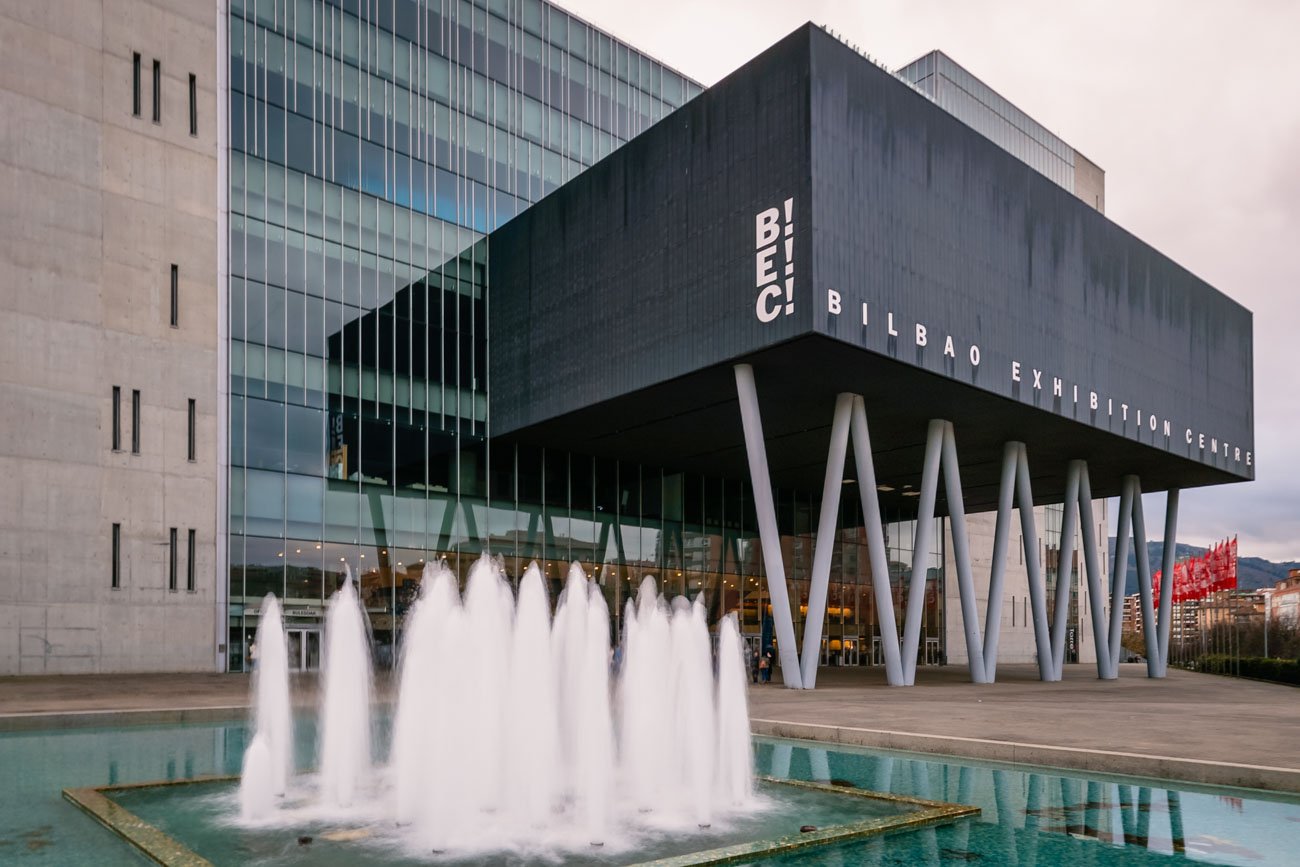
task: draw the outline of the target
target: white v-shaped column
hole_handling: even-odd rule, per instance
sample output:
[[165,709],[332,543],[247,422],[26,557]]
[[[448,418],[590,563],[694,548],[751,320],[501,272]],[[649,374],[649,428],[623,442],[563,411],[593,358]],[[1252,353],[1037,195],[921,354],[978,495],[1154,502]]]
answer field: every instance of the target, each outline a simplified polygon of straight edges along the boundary
[[782,555],[760,413],[752,366],[740,363],[734,369],[753,492],[763,558],[766,584],[773,615],[773,624],[784,684],[788,688],[801,688],[802,684],[795,636]]
[[834,414],[810,580],[809,599],[801,661],[803,687],[815,688],[820,652],[832,558],[835,541],[848,438],[851,432],[859,492],[862,505],[873,589],[887,680],[890,685],[904,685],[876,479],[865,407],[862,397],[848,393],[837,396]]

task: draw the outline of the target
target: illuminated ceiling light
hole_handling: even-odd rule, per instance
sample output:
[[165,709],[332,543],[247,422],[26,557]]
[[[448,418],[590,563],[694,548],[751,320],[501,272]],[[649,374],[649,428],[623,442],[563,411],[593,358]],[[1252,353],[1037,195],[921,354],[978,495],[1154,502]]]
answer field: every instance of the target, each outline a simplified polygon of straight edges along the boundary
[[856,479],[847,478],[841,481],[844,486],[853,485],[857,483]]
[[320,550],[322,547],[322,545],[318,543],[318,544],[315,546],[317,550]]
[[910,497],[919,497],[921,492],[916,491],[904,491],[901,496]]
[[301,552],[301,548],[297,548],[295,551],[295,553],[300,554]]
[[277,555],[277,557],[284,557],[283,552],[278,552]]
[[894,487],[887,484],[877,484],[877,490],[881,492],[891,492],[895,490]]

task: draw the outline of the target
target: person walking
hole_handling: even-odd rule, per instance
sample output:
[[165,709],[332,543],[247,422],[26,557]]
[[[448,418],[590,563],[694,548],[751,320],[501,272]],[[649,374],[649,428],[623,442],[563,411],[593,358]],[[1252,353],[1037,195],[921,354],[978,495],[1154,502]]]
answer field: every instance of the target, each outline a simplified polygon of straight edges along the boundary
[[756,646],[752,652],[750,661],[751,677],[753,683],[759,683],[761,655]]
[[774,654],[772,649],[769,645],[764,651],[759,663],[761,679],[762,683],[771,683],[772,666],[774,661]]

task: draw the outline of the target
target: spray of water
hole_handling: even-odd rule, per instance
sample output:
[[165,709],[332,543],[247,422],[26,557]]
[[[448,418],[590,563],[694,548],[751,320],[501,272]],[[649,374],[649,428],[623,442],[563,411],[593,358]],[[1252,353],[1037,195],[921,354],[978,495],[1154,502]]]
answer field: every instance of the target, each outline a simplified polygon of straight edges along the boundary
[[323,692],[320,716],[319,765],[321,801],[327,806],[343,808],[352,806],[359,790],[368,780],[371,769],[371,749],[370,745],[372,676],[369,633],[366,618],[349,569],[345,581],[330,600],[325,621],[325,642],[322,660]]
[[[316,806],[322,816],[389,816],[411,849],[485,858],[508,852],[549,857],[602,845],[619,852],[645,833],[692,832],[753,810],[751,744],[746,703],[746,668],[734,615],[721,623],[716,677],[705,606],[679,598],[670,606],[648,578],[626,610],[620,676],[612,677],[610,617],[604,593],[575,562],[556,603],[553,620],[545,581],[536,564],[528,566],[514,594],[499,562],[484,557],[472,566],[462,596],[455,575],[443,562],[425,566],[420,596],[407,618],[399,661],[398,694],[387,770],[376,776],[370,763],[371,665],[366,617],[350,577],[330,600],[325,627]],[[247,820],[274,810],[272,737],[259,729],[246,755],[240,810]],[[282,706],[288,708],[286,671]]]
[[254,737],[245,755],[240,791],[241,816],[248,821],[266,820],[275,809],[275,798],[286,794],[292,769],[293,746],[287,642],[280,605],[274,594],[268,593],[263,601],[260,612],[260,627],[256,636],[256,664],[252,679]]

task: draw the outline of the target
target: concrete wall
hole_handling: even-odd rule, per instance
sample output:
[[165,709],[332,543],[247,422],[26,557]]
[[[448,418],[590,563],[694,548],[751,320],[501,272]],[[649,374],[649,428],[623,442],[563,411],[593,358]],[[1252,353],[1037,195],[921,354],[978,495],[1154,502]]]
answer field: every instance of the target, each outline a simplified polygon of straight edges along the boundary
[[[1024,558],[1019,511],[1013,512],[1004,585],[998,659],[1000,663],[1036,663],[1036,645],[1028,599],[1028,573]],[[996,519],[996,512],[986,512],[968,516],[968,531],[981,639],[984,635]],[[968,658],[957,581],[950,522],[945,522],[945,632],[946,658],[949,665],[967,666]],[[1078,636],[1078,664],[1095,664],[1096,656],[1086,579],[1082,569],[1082,536],[1076,531],[1076,548],[1080,570],[1080,582]],[[1099,562],[1107,563],[1108,518],[1104,500],[1094,502],[1094,518],[1099,525],[1097,532]],[[1045,517],[1043,506],[1034,509],[1038,531],[1040,565],[1045,563],[1044,536]],[[1103,586],[1109,581],[1110,567],[1106,564]]]
[[[206,0],[76,0],[50,4],[0,0],[0,268],[0,529],[0,675],[15,674],[209,669],[214,653],[216,498],[216,9]],[[122,387],[122,451],[111,450],[112,386]],[[111,526],[122,524],[121,588],[111,589]],[[142,395],[141,454],[131,454],[131,393],[136,388]],[[142,54],[142,115],[132,116],[132,52]],[[178,590],[168,592],[169,527],[178,528]],[[187,402],[197,399],[197,461],[187,459]],[[162,61],[161,123],[152,123],[152,61]],[[188,529],[197,530],[196,591],[186,592]],[[188,74],[198,76],[198,136],[189,133]],[[179,265],[179,328],[169,326],[171,264]]]

